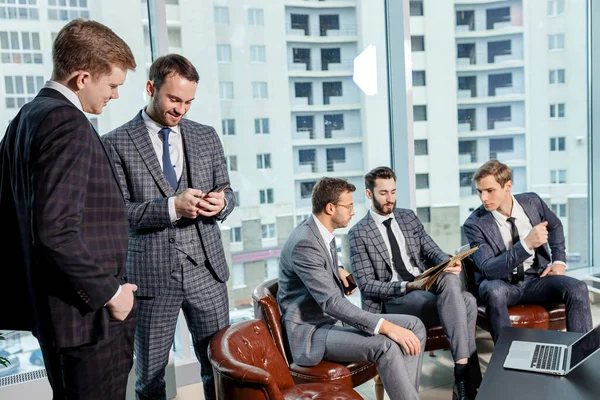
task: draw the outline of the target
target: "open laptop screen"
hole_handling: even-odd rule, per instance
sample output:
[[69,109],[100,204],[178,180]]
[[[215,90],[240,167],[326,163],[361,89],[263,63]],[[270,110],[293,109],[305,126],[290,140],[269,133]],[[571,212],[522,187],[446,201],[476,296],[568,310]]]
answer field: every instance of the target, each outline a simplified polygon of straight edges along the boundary
[[600,348],[600,324],[594,328],[594,329],[587,333],[583,336],[576,342],[572,345],[571,350],[571,355],[569,371],[574,368],[586,358],[588,357]]

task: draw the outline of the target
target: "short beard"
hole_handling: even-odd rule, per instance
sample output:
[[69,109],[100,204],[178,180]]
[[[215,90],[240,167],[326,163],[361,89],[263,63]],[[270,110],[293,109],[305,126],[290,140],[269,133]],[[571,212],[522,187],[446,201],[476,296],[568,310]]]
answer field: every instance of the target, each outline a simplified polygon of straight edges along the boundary
[[[383,205],[379,202],[377,201],[375,197],[372,198],[373,206],[381,215],[387,215],[390,213],[386,213],[383,208]],[[396,202],[395,201],[392,208],[392,212],[394,210],[396,206]]]

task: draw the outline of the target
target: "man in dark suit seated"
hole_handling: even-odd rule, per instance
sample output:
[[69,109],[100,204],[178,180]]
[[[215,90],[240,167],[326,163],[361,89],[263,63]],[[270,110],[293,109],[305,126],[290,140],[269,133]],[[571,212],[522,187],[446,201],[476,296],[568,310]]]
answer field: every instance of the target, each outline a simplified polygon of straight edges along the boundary
[[455,384],[453,392],[456,399],[473,399],[481,381],[481,375],[475,342],[477,307],[475,298],[463,289],[458,275],[461,270],[460,260],[442,273],[430,291],[424,290],[424,280],[414,278],[427,269],[447,260],[449,256],[443,252],[425,231],[423,226],[412,210],[396,208],[396,177],[394,171],[388,167],[377,167],[365,175],[366,196],[372,200],[372,206],[366,216],[350,229],[349,236],[352,271],[361,292],[362,309],[375,313],[392,313],[413,315],[420,318],[427,327],[441,325],[448,338],[452,355],[455,362]]
[[497,341],[502,328],[511,326],[507,307],[520,303],[527,304],[541,304],[564,303],[566,307],[567,331],[586,332],[593,327],[587,285],[582,281],[566,276],[565,249],[563,229],[561,222],[536,193],[511,194],[512,182],[512,172],[509,167],[496,160],[490,160],[480,167],[473,177],[482,205],[472,213],[466,221],[463,228],[471,247],[480,247],[473,255],[477,269],[476,276],[480,297],[487,305],[487,314],[493,341]]
[[126,43],[103,24],[79,19],[69,22],[59,31],[53,45],[53,70],[51,78],[32,101],[24,106],[10,124],[0,146],[1,185],[0,200],[1,219],[8,234],[5,250],[18,254],[16,262],[6,263],[2,273],[4,302],[0,310],[0,329],[31,330],[39,341],[54,399],[125,399],[127,381],[133,360],[133,334],[135,327],[134,293],[136,286],[124,282],[128,229],[123,198],[114,168],[95,130],[83,112],[99,115],[110,100],[118,98],[118,87],[124,83],[127,72],[136,66],[132,52]]
[[404,315],[377,315],[361,310],[344,297],[343,286],[347,286],[347,272],[338,266],[334,229],[346,227],[354,214],[352,196],[355,186],[341,179],[324,177],[313,187],[312,202],[313,214],[294,229],[283,246],[280,257],[278,301],[282,311],[282,321],[294,362],[303,366],[313,366],[324,360],[339,362],[377,362],[380,376],[390,399],[417,400],[422,358],[422,350],[426,336],[425,328],[418,318]]

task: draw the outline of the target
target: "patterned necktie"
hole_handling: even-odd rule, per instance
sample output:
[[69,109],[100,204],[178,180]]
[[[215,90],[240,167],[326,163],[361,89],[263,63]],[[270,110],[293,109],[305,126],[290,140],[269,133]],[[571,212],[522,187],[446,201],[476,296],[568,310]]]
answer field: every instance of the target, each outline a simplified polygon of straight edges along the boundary
[[167,180],[173,189],[176,190],[178,186],[177,178],[174,166],[171,161],[169,148],[169,144],[168,137],[171,129],[167,127],[160,129],[159,133],[162,139],[163,145],[163,153],[162,157],[163,165],[163,172]]
[[[511,231],[512,245],[514,246],[520,241],[520,237],[516,226],[515,219],[514,217],[510,217],[506,219],[508,220],[507,221],[511,226]],[[517,266],[517,270],[516,279],[513,279],[513,281],[520,281],[524,280],[524,268],[522,263]]]
[[416,278],[407,270],[402,258],[400,249],[396,238],[392,230],[391,223],[393,218],[389,218],[383,222],[387,232],[391,250],[392,252],[392,259],[394,267],[399,275],[400,275],[403,281],[412,282]]

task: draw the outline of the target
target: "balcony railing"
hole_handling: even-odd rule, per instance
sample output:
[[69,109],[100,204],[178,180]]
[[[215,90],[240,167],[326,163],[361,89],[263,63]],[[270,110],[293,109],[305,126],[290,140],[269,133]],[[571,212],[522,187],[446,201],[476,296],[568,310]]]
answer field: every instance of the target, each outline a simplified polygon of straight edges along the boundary
[[357,24],[340,24],[338,29],[328,29],[325,31],[326,35],[321,35],[321,28],[319,24],[310,24],[304,27],[296,26],[292,27],[291,23],[286,24],[286,34],[293,36],[305,36],[318,37],[341,36],[357,36]]
[[324,65],[323,61],[319,59],[313,60],[299,60],[288,62],[288,69],[291,71],[324,71],[322,72],[331,71],[353,71],[353,59],[345,59],[340,62],[327,62],[327,65]]
[[497,129],[496,127],[496,123],[508,122],[512,121],[512,117],[502,117],[500,118],[496,118],[488,119],[488,129],[491,130]]

